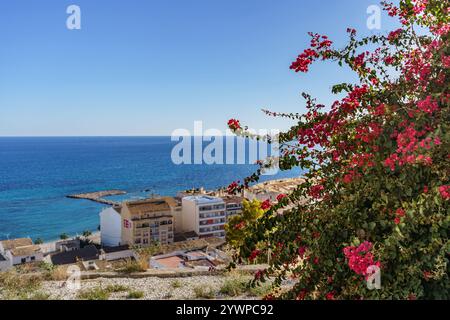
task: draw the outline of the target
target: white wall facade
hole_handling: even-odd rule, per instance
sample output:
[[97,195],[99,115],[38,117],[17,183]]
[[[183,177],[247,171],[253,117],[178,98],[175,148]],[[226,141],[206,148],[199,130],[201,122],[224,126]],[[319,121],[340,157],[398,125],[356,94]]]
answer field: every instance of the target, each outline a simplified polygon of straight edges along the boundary
[[32,262],[41,261],[44,259],[43,253],[42,252],[38,252],[34,254],[30,255],[18,256],[13,256],[10,251],[7,251],[6,253],[7,259],[11,260],[13,265],[19,265],[24,263],[28,263]]
[[0,272],[6,271],[12,267],[12,265],[11,261],[6,255],[2,254],[2,255],[6,260],[1,259],[0,262]]
[[100,220],[101,242],[102,246],[114,247],[121,245],[121,233],[122,223],[120,214],[113,208],[111,207],[104,210],[100,213]]
[[133,258],[137,259],[136,255],[135,254],[132,250],[123,250],[125,251],[120,251],[116,252],[106,253],[102,255],[100,260],[112,261],[117,260],[129,258]]
[[182,198],[183,218],[183,232],[194,231],[198,234],[200,238],[209,236],[220,237],[224,237],[224,226],[226,222],[226,212],[225,203],[222,198],[201,195],[203,196],[190,196]]

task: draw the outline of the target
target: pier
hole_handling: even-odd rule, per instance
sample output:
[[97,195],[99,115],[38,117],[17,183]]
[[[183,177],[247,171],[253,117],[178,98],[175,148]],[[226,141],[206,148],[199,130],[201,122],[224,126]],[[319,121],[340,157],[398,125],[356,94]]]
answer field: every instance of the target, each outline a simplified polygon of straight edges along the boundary
[[127,194],[127,192],[120,190],[108,190],[104,191],[100,191],[88,193],[76,194],[72,195],[68,195],[67,198],[77,199],[81,199],[93,201],[99,203],[113,206],[118,204],[120,203],[110,200],[104,199],[104,197],[118,195],[123,195]]

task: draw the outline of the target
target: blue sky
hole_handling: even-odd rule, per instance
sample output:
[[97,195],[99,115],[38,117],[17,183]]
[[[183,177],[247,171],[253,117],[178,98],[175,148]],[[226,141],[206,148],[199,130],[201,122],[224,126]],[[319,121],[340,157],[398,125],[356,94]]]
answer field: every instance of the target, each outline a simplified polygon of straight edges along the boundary
[[[321,102],[328,103],[334,100],[330,90],[332,84],[355,79],[348,70],[326,63],[313,65],[310,75],[297,74],[289,70],[290,63],[309,43],[307,32],[312,31],[326,34],[339,45],[346,41],[346,27],[354,27],[364,34],[379,33],[393,28],[393,21],[383,14],[382,29],[373,31],[366,29],[367,8],[379,0],[325,0],[315,1],[293,0],[73,0],[49,0],[33,1],[15,0],[0,2],[0,136],[170,135],[174,129],[181,128],[192,130],[194,120],[203,120],[205,128],[224,129],[228,118],[236,118],[253,128],[288,128],[289,121],[268,119],[259,110],[264,107],[276,111],[303,112],[304,108],[300,93],[306,91],[319,98]],[[82,30],[67,30],[66,25],[66,8],[73,3],[81,7]]]

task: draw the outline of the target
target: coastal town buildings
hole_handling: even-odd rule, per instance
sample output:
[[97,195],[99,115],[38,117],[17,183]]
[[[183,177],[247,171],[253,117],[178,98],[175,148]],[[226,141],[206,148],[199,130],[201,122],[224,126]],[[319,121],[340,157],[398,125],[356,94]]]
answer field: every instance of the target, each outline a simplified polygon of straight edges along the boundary
[[151,267],[160,269],[169,268],[215,268],[217,257],[209,251],[209,245],[203,245],[194,250],[206,250],[204,254],[196,253],[187,248],[198,242],[218,240],[223,242],[225,237],[225,225],[230,217],[241,214],[243,209],[242,203],[246,199],[251,200],[256,199],[263,201],[269,199],[274,202],[278,195],[292,192],[303,179],[296,178],[264,182],[254,186],[245,192],[244,196],[229,195],[222,191],[208,191],[201,188],[181,192],[175,197],[161,197],[115,203],[100,212],[100,238],[102,248],[91,243],[82,245],[80,238],[61,240],[35,246],[30,238],[25,238],[0,241],[0,271],[5,271],[16,265],[43,260],[56,265],[76,264],[85,270],[96,270],[107,262],[125,259],[137,259],[136,247],[143,247],[158,243],[163,245],[165,253],[150,260]]
[[30,246],[34,244],[30,238],[19,238],[15,239],[11,239],[5,240],[0,241],[0,252],[4,253],[9,250],[19,247],[21,247]]
[[246,199],[251,200],[256,199],[262,201],[268,200],[275,201],[279,194],[287,194],[293,191],[303,180],[302,178],[292,178],[264,182],[254,186],[245,191],[242,196],[228,195],[223,190],[209,191],[202,188],[182,191],[178,193],[176,197],[165,197],[125,202],[121,204],[116,204],[100,212],[101,242],[104,247],[113,247],[122,245],[145,246],[157,242],[164,244],[176,241],[183,241],[211,237],[225,238],[225,225],[230,217],[241,214],[243,209],[242,202]]
[[226,221],[226,204],[222,198],[204,195],[200,195],[196,196],[187,196],[182,199],[183,229],[187,231],[192,230],[196,232],[200,238],[213,237],[217,237],[221,238],[225,237],[225,233],[224,229]]
[[20,239],[6,240],[0,241],[0,254],[12,265],[17,265],[32,262],[38,261],[42,261],[44,257],[41,249],[39,245],[34,245],[30,238],[18,238]]
[[122,244],[141,246],[146,246],[154,242],[165,244],[173,242],[173,233],[174,218],[172,214],[170,205],[164,198],[159,199],[153,199],[138,201],[126,202],[122,204],[121,214],[122,220]]
[[100,212],[100,220],[101,240],[101,244],[106,247],[111,247],[120,246],[122,242],[122,224],[123,226],[121,215],[121,206],[113,206],[105,209]]
[[183,229],[183,219],[182,206],[182,202],[180,197],[164,197],[163,199],[167,202],[171,210],[171,213],[174,219],[173,228],[174,235],[178,233],[182,233],[186,230]]
[[294,178],[275,180],[268,181],[255,185],[244,191],[244,197],[250,201],[256,199],[260,201],[270,200],[271,201],[275,201],[278,195],[283,194],[288,194],[295,190],[305,179],[299,177],[298,178]]
[[179,209],[178,203],[172,198],[168,197],[158,198],[124,202],[119,206],[114,206],[104,210],[100,214],[101,241],[103,246],[111,247],[123,245],[146,246],[156,242],[163,244],[172,243],[174,240],[174,214],[177,214]]
[[109,247],[103,247],[100,251],[100,255],[99,259],[101,260],[112,261],[123,259],[133,258],[136,259],[136,255],[134,251],[127,245],[121,245],[123,246]]
[[196,270],[204,270],[206,271],[214,269],[220,265],[223,265],[227,261],[223,253],[215,249],[210,250],[175,251],[167,254],[158,255],[151,257],[149,261],[149,266],[154,269],[184,269],[188,268]]
[[67,239],[69,240],[65,240],[57,241],[55,244],[55,251],[64,252],[78,250],[81,248],[81,243],[80,239]]
[[98,250],[95,245],[89,245],[84,248],[66,251],[65,251],[51,255],[49,257],[50,262],[55,265],[62,265],[75,264],[79,262],[85,262],[94,261],[99,259],[100,252]]
[[224,196],[226,197],[222,197],[222,198],[226,205],[226,214],[227,222],[230,217],[240,214],[242,213],[243,206],[242,208],[242,203],[244,199],[243,197],[235,196]]
[[9,257],[12,261],[13,265],[17,265],[32,262],[42,261],[44,257],[41,249],[39,245],[30,245],[32,246],[19,247],[12,249],[7,252],[7,256],[9,251]]
[[181,241],[210,237],[225,237],[224,227],[228,217],[241,212],[242,208],[242,198],[232,197],[222,198],[204,195],[194,195],[181,198],[177,197],[166,197],[124,202],[120,205],[113,206],[103,210],[100,214],[101,244],[105,247],[113,247],[123,245],[146,246],[156,242],[163,244],[171,243],[176,240]]

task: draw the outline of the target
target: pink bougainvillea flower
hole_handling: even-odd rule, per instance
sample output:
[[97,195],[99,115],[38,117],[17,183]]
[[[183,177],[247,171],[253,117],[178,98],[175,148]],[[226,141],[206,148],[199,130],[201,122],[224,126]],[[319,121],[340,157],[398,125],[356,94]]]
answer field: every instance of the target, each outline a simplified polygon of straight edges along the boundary
[[335,300],[335,292],[333,291],[328,293],[327,293],[325,297],[326,297],[326,300]]
[[261,209],[265,210],[269,210],[272,206],[272,205],[269,199],[265,200],[265,201],[261,203]]
[[450,185],[444,185],[439,187],[439,191],[443,199],[448,200],[450,199]]
[[406,214],[405,210],[401,208],[400,208],[396,210],[396,215],[399,217],[404,217]]
[[351,246],[343,248],[344,254],[348,260],[348,264],[349,268],[359,275],[368,276],[368,272],[367,271],[370,266],[374,265],[379,267],[381,265],[379,261],[374,261],[374,257],[371,251],[374,245],[370,242],[366,241],[362,243],[357,247]]
[[231,130],[235,131],[241,129],[241,126],[239,120],[234,119],[230,119],[228,122],[228,126]]

